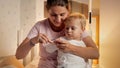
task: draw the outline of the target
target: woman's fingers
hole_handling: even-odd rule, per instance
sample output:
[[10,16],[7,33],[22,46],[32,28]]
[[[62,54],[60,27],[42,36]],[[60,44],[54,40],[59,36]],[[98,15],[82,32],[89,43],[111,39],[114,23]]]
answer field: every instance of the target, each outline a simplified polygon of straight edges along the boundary
[[43,41],[41,37],[39,37],[39,42],[42,43],[43,43]]
[[43,34],[39,34],[39,41],[40,43],[44,43],[51,42],[51,41],[47,36]]

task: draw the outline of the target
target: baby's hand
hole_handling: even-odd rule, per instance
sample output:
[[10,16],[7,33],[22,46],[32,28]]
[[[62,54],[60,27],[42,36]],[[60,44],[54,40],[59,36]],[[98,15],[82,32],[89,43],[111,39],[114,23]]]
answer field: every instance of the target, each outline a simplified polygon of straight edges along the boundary
[[67,45],[68,47],[69,42],[66,40],[62,38],[59,38],[54,41],[54,42],[58,48],[63,50],[66,49]]

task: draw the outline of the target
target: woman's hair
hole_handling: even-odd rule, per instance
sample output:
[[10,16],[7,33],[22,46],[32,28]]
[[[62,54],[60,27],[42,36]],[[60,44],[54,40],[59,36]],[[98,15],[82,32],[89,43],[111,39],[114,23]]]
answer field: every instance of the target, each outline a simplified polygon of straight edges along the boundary
[[71,13],[65,20],[64,23],[68,23],[75,20],[75,19],[79,19],[81,21],[79,23],[81,24],[81,28],[84,29],[85,29],[86,23],[86,19],[85,15],[82,14],[77,12],[73,12],[75,13]]
[[46,7],[48,11],[52,6],[62,6],[67,8],[68,9],[69,9],[69,5],[68,0],[47,0],[47,2]]

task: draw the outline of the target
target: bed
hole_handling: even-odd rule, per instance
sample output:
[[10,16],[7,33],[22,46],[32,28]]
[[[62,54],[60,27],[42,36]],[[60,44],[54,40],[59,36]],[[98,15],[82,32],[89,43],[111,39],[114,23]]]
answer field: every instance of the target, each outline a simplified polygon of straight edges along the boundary
[[40,57],[34,57],[34,59],[29,63],[24,67],[26,68],[38,68],[39,58]]
[[24,66],[19,60],[18,61],[14,55],[9,55],[11,56],[6,56],[0,57],[0,68],[24,68]]

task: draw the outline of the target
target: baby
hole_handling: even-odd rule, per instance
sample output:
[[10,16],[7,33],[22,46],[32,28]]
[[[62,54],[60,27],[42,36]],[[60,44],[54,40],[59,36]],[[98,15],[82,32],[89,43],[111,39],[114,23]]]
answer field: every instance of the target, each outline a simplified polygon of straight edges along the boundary
[[[60,40],[63,40],[68,42],[76,46],[86,47],[86,46],[82,40],[81,36],[82,36],[83,31],[85,30],[86,20],[85,16],[79,13],[73,13],[64,21],[65,25],[65,36],[64,37],[60,37]],[[62,50],[58,50],[58,59],[57,57],[58,63],[58,68],[91,68],[91,66],[88,60],[88,59],[83,58],[76,55],[72,54],[68,52],[63,52]]]
[[[83,32],[85,29],[86,24],[86,20],[85,16],[79,13],[72,13],[71,15],[70,13],[70,17],[69,15],[64,22],[65,24],[65,36],[59,38],[59,40],[65,41],[70,43],[71,44],[72,44],[79,47],[79,46],[82,47],[86,47],[86,46],[82,40],[82,36],[81,38]],[[68,52],[65,52],[58,48],[56,46],[53,42],[52,44],[47,45],[46,50],[50,53],[54,52],[54,51],[58,50],[58,54],[57,61],[58,59],[58,64],[57,68],[91,68],[91,66],[88,60],[88,59],[83,58],[81,57]]]

